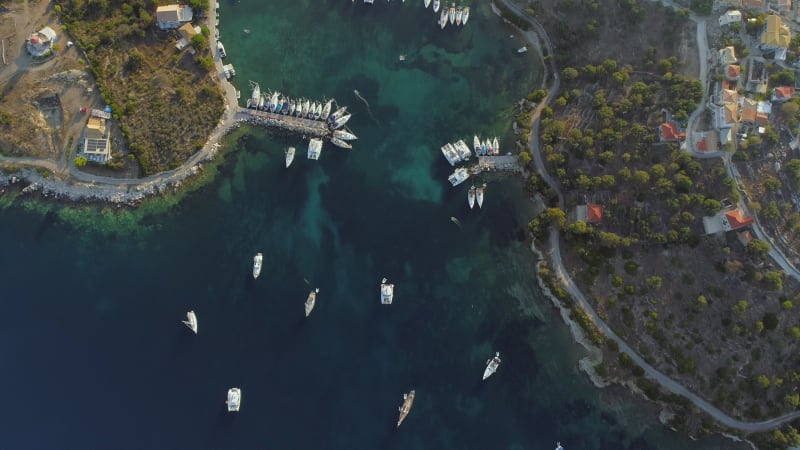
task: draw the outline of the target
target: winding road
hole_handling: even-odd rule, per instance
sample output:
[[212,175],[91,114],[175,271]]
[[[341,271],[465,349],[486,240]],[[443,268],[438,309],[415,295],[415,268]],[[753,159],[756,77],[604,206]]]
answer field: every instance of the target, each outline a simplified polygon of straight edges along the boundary
[[[686,398],[718,422],[730,428],[750,433],[768,431],[800,417],[800,410],[767,420],[756,422],[746,422],[730,416],[673,379],[658,370],[648,363],[639,355],[602,320],[569,275],[562,262],[560,250],[560,236],[556,227],[551,227],[549,237],[549,254],[552,267],[556,275],[574,299],[586,312],[601,331],[610,339],[618,344],[620,351],[626,354],[645,371],[646,376],[659,384],[668,391]],[[563,208],[563,196],[558,185],[548,173],[541,157],[538,142],[538,124],[541,111],[554,97],[560,84],[556,68],[551,63],[551,69],[554,79],[547,96],[537,107],[532,115],[532,128],[530,140],[530,149],[537,170],[548,185],[558,193],[559,206]],[[552,46],[539,22],[510,0],[498,0],[533,26],[547,46],[548,53],[552,55]],[[693,19],[698,24],[698,43],[705,43],[705,20],[700,18]],[[522,33],[533,47],[538,48],[539,39],[526,33]],[[707,65],[701,62],[701,75],[707,76]],[[696,117],[703,111],[699,108],[692,114]],[[701,50],[701,60],[708,60],[704,56]],[[667,0],[665,4],[676,6]],[[699,34],[702,28],[702,40]],[[702,46],[707,50],[707,44]]]

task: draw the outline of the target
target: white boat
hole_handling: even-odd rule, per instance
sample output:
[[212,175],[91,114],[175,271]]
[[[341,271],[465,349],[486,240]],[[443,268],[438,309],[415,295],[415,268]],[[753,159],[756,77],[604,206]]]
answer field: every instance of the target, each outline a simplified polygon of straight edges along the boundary
[[462,25],[466,25],[469,17],[470,7],[468,6],[466,7],[464,7],[462,17]]
[[286,150],[285,159],[285,165],[287,169],[292,163],[294,159],[296,150],[295,147],[290,147]]
[[436,13],[438,13],[440,8],[440,0],[433,0],[433,11]]
[[352,145],[348,142],[343,140],[336,137],[331,137],[330,139],[332,144],[336,145],[338,147],[346,149],[352,149]]
[[495,153],[495,154],[499,154],[499,144],[497,138],[495,137],[492,143],[492,148]]
[[241,403],[241,390],[238,388],[231,388],[228,390],[227,401],[226,399],[227,408],[229,412],[235,412],[239,411]]
[[308,296],[305,302],[305,316],[308,317],[314,308],[316,300],[316,296],[319,291],[318,287],[317,289],[311,291]]
[[312,160],[318,160],[319,156],[320,156],[322,147],[322,139],[312,138],[309,143],[307,157]]
[[309,111],[310,107],[310,101],[306,99],[303,103],[302,111],[301,112],[300,117],[306,117]]
[[226,56],[225,48],[224,47],[221,41],[217,40],[217,48],[220,58],[225,58]]
[[428,8],[431,2],[431,0],[424,0],[424,4],[425,8]]
[[450,7],[448,12],[448,16],[450,24],[454,24],[455,20],[456,10],[454,2]]
[[443,8],[441,13],[439,22],[441,29],[444,29],[447,24],[448,17],[447,8]]
[[497,352],[495,357],[488,360],[487,362],[487,366],[484,372],[483,377],[483,381],[489,377],[496,372],[499,367],[501,360],[499,352]]
[[364,0],[364,3],[373,4],[374,2],[374,0]]
[[411,390],[411,391],[403,396],[404,400],[403,404],[399,408],[399,419],[397,423],[398,428],[406,418],[412,408],[415,397],[415,390]]
[[333,122],[344,115],[347,109],[346,105],[345,107],[338,108],[335,112],[331,114],[329,118],[329,122]]
[[488,154],[492,154],[492,152],[491,141],[487,139],[487,140],[484,141],[484,145],[486,148],[486,153]]
[[463,11],[462,13],[462,9],[459,5],[459,7],[457,7],[455,15],[455,24],[459,26],[461,25],[462,21],[462,17]]
[[318,119],[321,117],[323,105],[319,103],[316,103],[316,106],[314,114],[314,119]]
[[468,147],[463,140],[458,140],[454,145],[462,160],[468,160],[472,155],[472,153]]
[[468,193],[468,202],[470,209],[473,209],[475,204],[476,196],[476,189],[474,185],[469,188]]
[[251,97],[248,101],[248,107],[254,108],[258,108],[259,104],[263,103],[263,99],[261,95],[260,87],[258,83],[254,83],[251,95]]
[[271,98],[270,103],[270,111],[274,112],[276,109],[279,99],[279,92],[276,91],[272,94]]
[[387,284],[387,279],[383,278],[381,282],[381,286],[380,293],[381,303],[385,305],[390,305],[393,301],[393,292],[394,284]]
[[320,118],[323,120],[325,120],[329,117],[331,109],[332,104],[332,100],[329,100],[325,105],[323,108]]
[[343,130],[334,130],[333,135],[335,137],[342,140],[356,140],[357,136],[347,131]]
[[265,105],[265,104],[267,101],[264,94],[261,94],[259,97],[257,107],[258,110],[264,109]]
[[228,64],[223,66],[223,71],[227,79],[229,80],[235,76],[236,72],[232,64]]
[[253,267],[252,272],[254,279],[257,279],[261,272],[262,267],[262,263],[263,257],[262,253],[258,253],[254,256],[253,261]]
[[477,156],[480,152],[481,148],[481,142],[478,136],[476,134],[474,137],[473,144],[474,150]]
[[351,114],[344,114],[346,115],[342,116],[334,121],[332,125],[333,129],[337,129],[341,127],[351,118]]
[[522,48],[517,49],[517,53],[524,53],[528,51],[527,47],[526,46],[520,47]]
[[195,313],[192,309],[186,314],[188,319],[181,322],[186,325],[189,328],[196,334],[198,333],[198,327],[197,318]]
[[441,151],[449,163],[453,166],[457,163],[461,161],[461,157],[451,144],[448,143],[441,147]]
[[481,187],[476,189],[476,198],[479,208],[482,208],[482,206],[484,198],[484,191],[486,186],[485,184]]
[[557,446],[555,450],[563,450],[563,448],[560,442],[557,442]]
[[457,168],[448,178],[448,181],[453,185],[451,186],[456,186],[460,184],[464,181],[469,178],[470,175],[466,168]]

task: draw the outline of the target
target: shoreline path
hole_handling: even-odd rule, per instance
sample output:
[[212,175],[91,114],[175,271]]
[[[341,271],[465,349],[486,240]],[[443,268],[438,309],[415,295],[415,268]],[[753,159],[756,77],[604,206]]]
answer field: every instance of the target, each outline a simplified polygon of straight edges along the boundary
[[[607,338],[616,342],[621,352],[627,353],[635,363],[644,369],[646,376],[655,381],[671,393],[683,396],[718,422],[730,428],[746,432],[757,432],[768,431],[800,417],[800,410],[764,421],[748,422],[733,418],[687,388],[650,365],[639,355],[602,320],[577,286],[566,270],[561,259],[559,231],[551,226],[549,238],[550,257],[554,272],[565,286],[570,294],[590,316],[595,324],[603,331]],[[560,85],[560,79],[554,64],[551,60],[550,69],[553,80],[547,94],[531,115],[532,125],[529,146],[536,169],[548,185],[557,192],[559,207],[563,208],[563,195],[558,186],[547,172],[539,151],[538,134],[539,117],[542,110],[553,98]],[[528,14],[511,0],[498,0],[518,16],[530,24],[535,31],[522,31],[524,38],[542,54],[541,41],[546,46],[547,54],[553,55],[553,47],[543,28],[536,19]],[[705,20],[693,15],[689,17],[698,25],[698,46],[703,47],[700,42],[705,42]],[[705,52],[699,51],[701,62],[701,76],[707,76],[707,68],[703,56]],[[702,105],[691,116],[695,118],[699,115]],[[666,5],[676,7],[671,1],[662,1]]]

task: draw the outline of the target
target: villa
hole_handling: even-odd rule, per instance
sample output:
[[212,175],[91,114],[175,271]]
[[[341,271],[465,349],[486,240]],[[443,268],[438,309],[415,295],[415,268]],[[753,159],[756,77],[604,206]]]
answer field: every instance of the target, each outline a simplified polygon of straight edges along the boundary
[[192,21],[193,17],[192,9],[187,5],[171,4],[173,5],[159,6],[156,11],[156,22],[159,29],[164,30],[179,28],[182,24]]
[[82,154],[90,161],[100,163],[107,163],[111,158],[111,151],[109,130],[106,121],[110,118],[110,114],[104,111],[94,109],[84,130]]

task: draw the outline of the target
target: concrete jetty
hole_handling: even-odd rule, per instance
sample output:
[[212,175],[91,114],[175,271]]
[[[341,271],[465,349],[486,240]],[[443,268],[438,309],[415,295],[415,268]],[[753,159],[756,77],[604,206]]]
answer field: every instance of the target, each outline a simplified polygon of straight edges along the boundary
[[470,174],[478,174],[484,171],[509,171],[516,172],[521,171],[517,155],[495,155],[491,156],[478,156],[478,163],[470,168]]
[[330,138],[332,133],[326,121],[308,119],[277,113],[259,110],[244,108],[240,108],[239,113],[243,115],[246,122],[280,129],[304,135],[309,137]]

